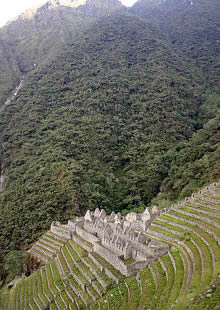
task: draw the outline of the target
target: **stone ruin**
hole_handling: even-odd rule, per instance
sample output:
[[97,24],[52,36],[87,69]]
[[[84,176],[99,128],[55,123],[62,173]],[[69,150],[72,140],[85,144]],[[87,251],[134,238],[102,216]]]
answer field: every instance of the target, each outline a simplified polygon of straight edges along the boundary
[[123,217],[120,213],[115,214],[113,211],[111,215],[107,215],[105,211],[97,209],[93,212],[89,210],[86,213],[84,217],[77,217],[72,220],[69,220],[67,225],[63,225],[58,222],[53,222],[51,225],[51,231],[54,233],[66,238],[75,240],[79,244],[81,238],[82,241],[81,246],[85,248],[82,238],[90,243],[90,247],[86,247],[86,250],[97,253],[101,256],[124,275],[129,276],[135,273],[139,270],[145,267],[151,262],[157,259],[168,251],[168,246],[161,242],[151,239],[146,232],[151,223],[159,213],[157,207],[153,207],[151,212],[147,209],[141,214],[139,214],[132,212]]

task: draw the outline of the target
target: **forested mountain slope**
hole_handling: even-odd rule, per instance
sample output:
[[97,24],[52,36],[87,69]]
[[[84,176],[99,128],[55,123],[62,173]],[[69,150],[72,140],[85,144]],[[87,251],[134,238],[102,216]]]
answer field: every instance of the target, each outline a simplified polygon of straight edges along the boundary
[[[200,61],[204,54],[204,48],[207,44],[206,37],[201,36],[201,49],[196,45],[199,60],[195,62],[194,56],[188,52],[193,41],[186,41],[187,51],[183,49],[181,43],[172,43],[170,30],[175,24],[181,26],[181,15],[176,1],[161,4],[159,11],[152,11],[148,2],[149,18],[136,9],[140,4],[144,13],[144,2],[140,1],[128,14],[118,2],[110,1],[104,2],[90,0],[86,5],[76,8],[54,5],[54,1],[39,9],[32,20],[20,18],[2,30],[12,49],[20,70],[26,72],[24,83],[15,100],[0,113],[0,161],[4,163],[8,171],[5,190],[0,194],[0,245],[3,254],[10,250],[27,248],[42,232],[47,230],[53,219],[66,220],[73,215],[82,213],[87,208],[93,209],[98,207],[125,213],[130,210],[141,211],[147,206],[154,202],[160,205],[185,196],[203,185],[219,179],[219,119],[218,115],[219,95],[216,89],[217,72],[209,68],[217,68],[217,51],[215,45],[208,44],[213,66],[206,65],[209,76],[213,71],[213,79],[207,78],[204,67]],[[191,8],[199,11],[200,7],[187,5],[184,11],[187,17],[193,19]],[[161,18],[162,7],[166,13],[167,24],[161,27]],[[208,19],[201,19],[197,26],[206,29]],[[212,13],[216,8],[214,0],[209,3]],[[17,33],[17,41],[13,37],[13,33]],[[28,26],[31,30],[29,35],[26,30]]]
[[218,0],[212,0],[208,1],[204,0],[170,0],[160,1],[140,0],[128,11],[145,19],[153,21],[158,25],[158,27],[173,47],[177,53],[181,53],[185,57],[189,57],[190,61],[197,66],[201,67],[207,78],[209,77],[209,82],[213,83],[217,82],[217,76],[219,76],[219,64],[220,44],[219,40],[220,34],[219,13],[220,5]]
[[[4,76],[0,80],[0,106],[9,92],[15,87],[18,80],[18,76],[15,65],[23,74],[46,62],[49,58],[53,58],[56,54],[57,50],[61,49],[69,42],[73,42],[77,36],[98,18],[117,10],[123,10],[124,8],[119,1],[115,0],[96,1],[92,0],[86,1],[47,1],[43,6],[28,10],[4,27],[0,29],[0,35],[4,41],[4,47],[7,42],[7,55],[2,53],[1,68],[1,76],[4,72]],[[5,63],[7,61],[7,67]],[[3,47],[1,42],[2,50]]]
[[10,92],[14,89],[17,84],[19,80],[20,75],[21,75],[14,55],[8,44],[8,43],[3,40],[2,39],[0,34],[0,108],[8,96]]

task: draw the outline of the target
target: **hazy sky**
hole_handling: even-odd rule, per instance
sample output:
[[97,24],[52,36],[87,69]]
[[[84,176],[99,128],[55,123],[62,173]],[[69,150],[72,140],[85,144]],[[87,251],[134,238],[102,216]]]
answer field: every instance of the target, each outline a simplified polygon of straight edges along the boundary
[[[4,25],[7,21],[20,14],[25,10],[37,4],[44,2],[46,2],[46,0],[6,0],[4,1],[0,0],[0,26]],[[120,0],[124,5],[129,6],[134,5],[132,4],[136,2],[136,0]]]

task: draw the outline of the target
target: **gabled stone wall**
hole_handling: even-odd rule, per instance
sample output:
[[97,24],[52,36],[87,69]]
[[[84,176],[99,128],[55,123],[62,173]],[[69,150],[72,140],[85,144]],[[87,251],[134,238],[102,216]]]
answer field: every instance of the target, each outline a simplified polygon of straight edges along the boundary
[[[116,214],[112,211],[111,215],[107,215],[105,211],[97,209],[92,213],[89,209],[86,213],[84,217],[77,217],[73,220],[69,220],[67,225],[62,225],[58,222],[53,222],[51,226],[51,231],[56,234],[68,239],[72,239],[89,252],[96,252],[123,274],[128,276],[136,272],[140,269],[144,267],[149,263],[168,251],[168,246],[160,244],[152,244],[150,239],[145,232],[153,220],[159,213],[156,207],[154,207],[151,212],[147,209],[141,214],[137,214],[132,212],[123,217],[120,213]],[[133,259],[134,262],[127,265],[122,260]],[[82,241],[85,240],[91,244]],[[79,235],[82,239],[76,236]]]

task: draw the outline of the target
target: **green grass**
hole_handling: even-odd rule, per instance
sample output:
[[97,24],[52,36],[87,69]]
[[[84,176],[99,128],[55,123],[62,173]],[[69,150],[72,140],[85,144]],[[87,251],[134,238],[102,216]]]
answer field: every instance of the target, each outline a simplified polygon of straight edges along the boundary
[[213,225],[206,222],[202,220],[198,219],[194,217],[193,218],[193,214],[190,216],[179,213],[178,214],[178,210],[174,211],[175,210],[170,210],[169,213],[179,217],[183,219],[189,220],[195,222],[195,224],[198,223],[202,224],[203,226],[207,228],[211,231],[212,231],[216,234],[219,239],[220,237],[220,229],[219,229]]
[[82,237],[77,234],[75,234],[74,237],[75,237],[87,246],[87,247],[92,248],[93,246],[93,244],[92,244],[86,240],[82,238]]
[[219,246],[215,239],[211,235],[200,228],[196,224],[194,225],[191,224],[180,220],[174,219],[172,217],[166,216],[161,216],[161,218],[168,220],[175,225],[175,223],[177,223],[188,227],[188,229],[192,231],[193,230],[203,237],[209,244],[210,246],[213,250],[215,258],[216,269],[215,274],[214,276],[220,273],[220,251]]
[[98,254],[96,253],[92,253],[92,255],[102,266],[110,271],[116,278],[120,279],[122,276],[120,272],[118,271],[110,264],[103,258]]
[[172,291],[171,292],[168,300],[168,304],[171,305],[174,301],[178,299],[183,283],[184,279],[184,266],[180,255],[178,251],[176,250],[171,250],[170,252],[173,257],[175,261],[176,267],[176,273]]
[[200,205],[186,202],[185,201],[184,205],[195,208],[196,210],[197,208],[199,212],[199,210],[203,211],[202,210],[209,212],[216,213],[216,215],[220,215],[220,209],[218,210],[209,208],[207,205],[207,207]]
[[59,292],[55,285],[54,286],[54,281],[52,273],[50,266],[50,264],[47,264],[46,267],[46,272],[49,283],[50,288],[51,288],[54,293],[55,294],[59,294]]
[[[52,258],[50,256],[55,254],[51,249],[50,250],[48,245],[46,249],[43,244],[42,246],[39,244],[35,245],[40,249],[45,252],[48,252],[48,255],[43,253],[41,254],[44,254],[47,258],[48,256],[50,260]],[[39,252],[41,253],[40,250]]]
[[213,266],[212,257],[210,251],[208,247],[203,241],[203,240],[198,237],[191,229],[191,231],[189,230],[177,227],[173,221],[171,225],[164,222],[160,222],[159,220],[155,222],[164,227],[184,233],[192,239],[194,240],[201,250],[201,254],[202,254],[201,260],[203,261],[203,274],[204,278],[202,284],[201,282],[201,287],[205,287],[211,282],[213,273]]
[[84,259],[89,265],[91,269],[92,270],[93,270],[97,273],[101,272],[100,271],[100,269],[98,267],[93,261],[90,257],[85,257]]
[[141,279],[142,292],[142,296],[141,294],[139,309],[146,309],[150,308],[151,302],[156,292],[156,286],[153,275],[152,274],[149,268],[145,268],[140,271],[139,270],[140,281]]
[[40,271],[37,271],[37,277],[38,291],[40,298],[45,305],[49,304],[48,303],[47,297],[46,299],[43,289],[42,282],[42,280],[40,275]]
[[121,281],[118,286],[121,296],[122,300],[121,306],[121,310],[125,310],[127,309],[128,297],[128,290],[126,286],[124,281]]
[[136,274],[125,279],[126,282],[129,289],[130,295],[128,301],[127,309],[131,310],[139,308],[138,307],[140,302],[141,296],[141,292],[140,287],[137,281],[136,280]]
[[42,302],[39,298],[37,294],[39,290],[38,287],[39,289],[38,283],[39,279],[37,275],[36,274],[36,273],[31,276],[34,278],[33,281],[35,296],[34,297],[37,303],[40,307],[41,308],[43,308],[44,307]]
[[174,287],[175,275],[175,271],[168,253],[160,258],[164,265],[167,271],[168,277],[167,283],[160,297],[160,300],[158,304],[160,307],[162,309],[166,307],[172,290]]
[[49,266],[50,264],[51,273],[53,274],[53,278],[54,282],[58,288],[59,290],[63,290],[64,286],[63,285],[62,279],[61,278],[56,264],[55,259],[54,259],[50,261]]
[[196,203],[197,201],[199,203],[200,202],[204,204],[212,206],[216,206],[217,205],[217,201],[216,203],[208,201],[204,199],[200,198],[196,198],[194,199]]
[[156,262],[151,263],[151,267],[154,272],[157,279],[157,289],[151,301],[151,305],[149,306],[153,309],[156,309],[158,303],[160,299],[160,297],[166,285],[166,276],[164,271],[159,261],[154,261]]
[[55,301],[60,309],[66,309],[66,308],[60,296],[57,296],[55,300]]
[[100,281],[97,280],[93,281],[93,282],[98,289],[101,294],[104,294],[106,291],[99,282]]
[[88,280],[87,280],[76,266],[75,265],[72,269],[72,273],[76,275],[81,281],[83,284],[87,285],[89,284]]
[[59,236],[47,233],[46,234],[42,236],[42,237],[46,236],[51,239],[51,241],[55,243],[56,245],[57,243],[55,242],[59,241],[58,242],[63,244],[63,246],[66,242],[66,240],[63,240],[61,236],[59,239]]
[[42,280],[42,284],[43,290],[46,294],[49,299],[52,300],[53,300],[53,294],[52,294],[48,285],[47,277],[46,276],[46,272],[45,268],[42,268],[41,270]]
[[101,279],[102,280],[106,283],[107,287],[108,288],[112,286],[113,284],[114,286],[114,281],[107,276],[104,272],[100,272],[102,273],[99,273],[99,276]]
[[75,262],[79,262],[81,260],[77,253],[76,252],[71,245],[71,244],[69,241],[66,245],[66,249],[67,247],[72,256],[75,261]]
[[66,247],[64,247],[62,248],[63,254],[65,257],[65,258],[70,266],[70,267],[75,266],[75,264],[67,250]]
[[58,257],[64,272],[65,273],[69,273],[70,271],[68,266],[64,258],[62,253],[60,252],[58,252],[57,255]]
[[94,296],[96,300],[100,298],[100,296],[96,290],[95,291],[94,287],[90,286],[87,287],[88,292],[89,292]]
[[94,281],[95,277],[94,275],[87,266],[82,262],[81,261],[78,265],[78,267],[84,271],[89,277],[92,281],[93,279]]
[[75,251],[76,251],[79,256],[82,257],[88,256],[88,252],[80,246],[75,242],[72,240],[71,239],[70,243]]
[[49,309],[52,310],[57,310],[58,309],[55,303],[56,302],[52,302],[51,304],[50,302]]
[[210,194],[203,194],[204,197],[206,197],[216,200],[220,200],[220,197],[219,196],[215,196]]
[[[60,244],[54,239],[52,238],[50,238],[50,235],[43,235],[40,240],[42,240],[44,243],[44,241],[48,242],[53,246],[56,248],[57,247],[61,248],[61,247],[65,245],[64,243]],[[51,240],[49,240],[45,237],[49,237],[49,239]]]
[[[37,250],[38,249],[33,248],[32,250],[31,248],[31,253],[35,253],[41,256],[42,257],[43,257],[48,260],[50,260],[51,259],[49,255],[46,255],[46,254],[42,252]],[[42,248],[40,246],[37,247]],[[43,250],[45,250],[44,248]]]
[[109,291],[106,298],[107,298],[108,303],[109,307],[109,309],[115,310],[113,309],[120,309],[120,307],[122,303],[122,299],[120,294],[118,290],[118,288],[114,288],[110,290]]
[[43,239],[40,239],[39,242],[40,244],[48,248],[50,248],[48,249],[52,252],[53,251],[57,251],[59,250],[55,247],[54,247],[52,243],[50,244],[45,243]]
[[62,299],[64,300],[67,305],[70,305],[72,302],[70,298],[67,294],[65,290],[61,292],[63,293],[60,295],[62,295]]
[[16,291],[17,290],[13,289],[10,291],[9,302],[10,306],[12,310],[16,310]]
[[159,228],[161,227],[151,226],[151,230],[154,231],[158,232],[169,237],[175,238],[183,241],[185,238],[184,236],[180,236],[168,231],[164,230],[163,227]]
[[189,209],[186,207],[178,207],[179,210],[185,211],[191,213],[193,217],[193,214],[200,216],[202,216],[211,220],[219,224],[220,224],[220,219],[216,217],[206,214],[202,213],[201,212]]
[[99,303],[102,310],[108,310],[109,309],[108,302],[106,296],[105,296],[103,297],[99,300]]

